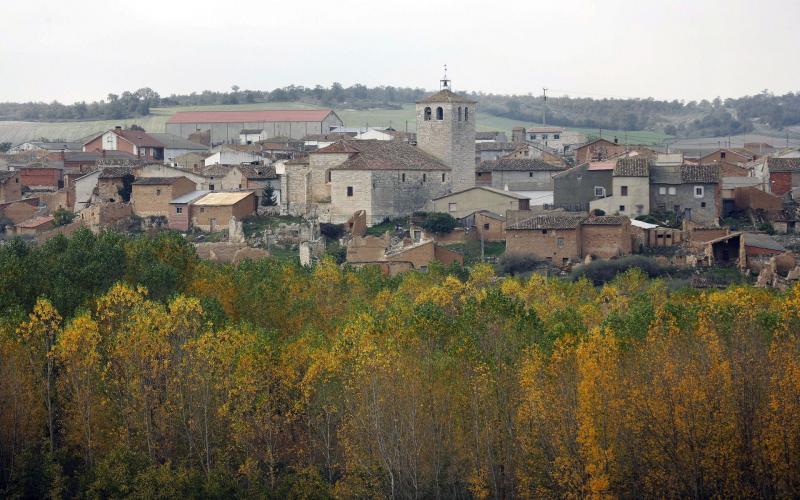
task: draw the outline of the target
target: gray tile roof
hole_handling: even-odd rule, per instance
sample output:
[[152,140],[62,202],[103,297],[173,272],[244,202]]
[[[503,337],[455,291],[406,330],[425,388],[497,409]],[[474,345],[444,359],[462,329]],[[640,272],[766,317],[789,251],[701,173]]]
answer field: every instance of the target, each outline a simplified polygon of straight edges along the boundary
[[680,167],[681,183],[706,183],[710,184],[719,182],[719,167],[716,165],[691,165],[685,164]]
[[451,169],[438,159],[405,142],[397,141],[386,141],[368,140],[366,141],[339,141],[346,144],[337,143],[328,147],[340,145],[345,150],[355,150],[346,161],[330,170],[405,170],[428,171],[447,171]]
[[613,176],[618,177],[649,177],[650,173],[650,165],[651,161],[648,158],[640,156],[632,156],[634,157],[619,158],[613,171]]
[[448,89],[444,89],[416,102],[421,103],[462,103],[475,104],[476,101],[467,97],[455,93]]
[[113,167],[104,167],[99,177],[101,179],[116,178],[120,178],[126,175],[133,175],[133,170],[131,167],[119,166],[115,166]]
[[771,157],[767,159],[767,165],[770,172],[800,172],[800,158],[775,158]]
[[511,171],[520,171],[524,172],[537,171],[564,171],[565,167],[550,164],[540,159],[518,159],[502,158],[498,160],[483,161],[477,169],[476,167],[476,172]]
[[246,179],[278,179],[274,166],[245,165],[236,166]]
[[518,145],[513,143],[493,141],[488,142],[480,142],[475,144],[476,151],[507,151],[512,152],[517,150]]
[[577,229],[584,217],[580,216],[564,215],[544,214],[521,220],[508,226],[506,230],[529,230],[552,229]]

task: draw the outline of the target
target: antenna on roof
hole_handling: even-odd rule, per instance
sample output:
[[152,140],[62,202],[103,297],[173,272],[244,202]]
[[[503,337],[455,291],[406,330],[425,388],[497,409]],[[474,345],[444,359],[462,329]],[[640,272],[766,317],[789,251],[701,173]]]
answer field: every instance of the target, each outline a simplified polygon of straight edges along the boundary
[[450,81],[447,77],[447,66],[448,65],[444,64],[444,75],[442,79],[440,81],[440,90],[441,90],[445,89],[450,90]]

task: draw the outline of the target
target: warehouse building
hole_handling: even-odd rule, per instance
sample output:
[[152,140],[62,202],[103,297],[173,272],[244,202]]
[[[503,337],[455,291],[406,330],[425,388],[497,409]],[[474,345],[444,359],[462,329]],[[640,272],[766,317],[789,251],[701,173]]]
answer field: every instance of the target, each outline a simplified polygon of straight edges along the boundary
[[253,130],[261,130],[259,136],[264,138],[283,137],[298,139],[311,134],[324,134],[343,125],[342,120],[331,109],[296,109],[292,110],[231,111],[191,111],[175,113],[166,123],[166,132],[186,138],[193,134],[210,131],[212,145],[239,143],[242,131]]

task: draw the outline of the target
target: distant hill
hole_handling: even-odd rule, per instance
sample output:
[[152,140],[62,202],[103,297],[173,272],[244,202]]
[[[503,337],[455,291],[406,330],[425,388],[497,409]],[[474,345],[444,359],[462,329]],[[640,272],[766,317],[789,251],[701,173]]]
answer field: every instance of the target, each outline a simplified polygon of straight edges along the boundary
[[[111,125],[136,123],[149,130],[162,130],[167,115],[177,110],[211,106],[227,109],[263,109],[287,107],[330,107],[336,109],[348,125],[391,125],[404,130],[406,121],[413,127],[412,104],[429,92],[423,89],[387,86],[369,87],[356,84],[348,88],[336,83],[329,87],[312,87],[290,86],[269,91],[243,90],[234,86],[230,92],[209,91],[164,97],[149,88],[109,95],[105,100],[90,103],[82,102],[66,105],[59,103],[0,103],[0,141],[17,142],[42,137],[53,139],[74,139]],[[478,118],[479,128],[507,130],[516,125],[531,125],[540,122],[544,113],[548,124],[592,131],[593,135],[613,136],[628,133],[629,142],[654,143],[670,136],[684,138],[719,137],[757,132],[768,135],[800,124],[800,92],[777,96],[765,91],[757,95],[725,100],[720,99],[685,102],[648,99],[600,99],[554,96],[545,101],[537,95],[501,95],[478,92],[464,92],[478,100],[481,114]],[[791,129],[791,139],[800,139],[800,135]]]

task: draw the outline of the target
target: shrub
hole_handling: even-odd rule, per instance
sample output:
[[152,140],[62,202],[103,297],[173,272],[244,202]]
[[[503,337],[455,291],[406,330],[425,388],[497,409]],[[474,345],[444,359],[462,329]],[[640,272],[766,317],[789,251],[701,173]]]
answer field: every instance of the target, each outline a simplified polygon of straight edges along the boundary
[[604,216],[606,212],[601,209],[597,208],[592,210],[592,215],[597,216]]
[[600,285],[612,280],[618,275],[632,268],[639,268],[651,278],[661,276],[669,270],[654,259],[637,255],[624,257],[612,260],[599,260],[586,264],[578,266],[573,270],[571,277],[574,281],[584,277],[592,282],[596,285]]
[[504,254],[500,259],[498,263],[498,273],[514,275],[532,271],[540,264],[532,255]]
[[451,232],[457,226],[457,220],[447,213],[429,213],[426,217],[420,224],[424,230],[437,234],[446,234]]
[[651,215],[647,214],[649,215],[641,215],[636,217],[636,220],[652,224],[658,224],[659,222],[656,218]]
[[765,222],[760,224],[757,226],[758,231],[764,232],[770,235],[772,235],[776,234],[776,231],[773,225],[769,222]]
[[76,218],[76,214],[71,211],[64,209],[59,208],[53,213],[54,221],[54,226],[63,226],[69,224]]
[[320,226],[320,231],[322,235],[331,240],[337,240],[342,237],[345,231],[343,224],[321,223]]

